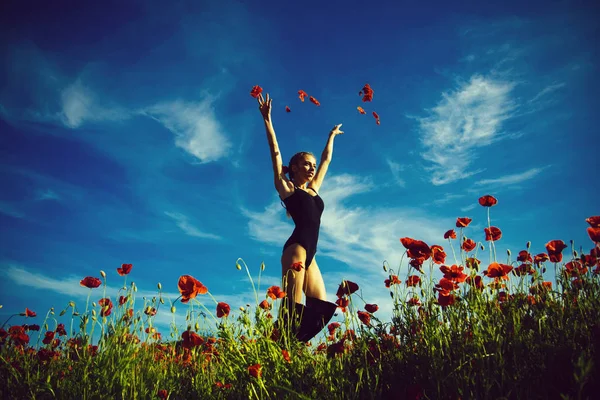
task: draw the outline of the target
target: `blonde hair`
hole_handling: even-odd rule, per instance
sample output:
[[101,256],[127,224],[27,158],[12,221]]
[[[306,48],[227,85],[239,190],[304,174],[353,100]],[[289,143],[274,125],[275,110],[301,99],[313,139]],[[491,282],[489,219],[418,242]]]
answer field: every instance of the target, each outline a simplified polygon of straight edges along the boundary
[[[289,179],[293,181],[294,174],[292,168],[292,166],[297,164],[301,157],[303,157],[307,155],[311,156],[316,159],[316,158],[313,153],[309,152],[305,152],[304,151],[296,153],[292,156],[290,160],[288,165],[287,172]],[[291,218],[290,212],[286,210],[286,214],[288,218]],[[286,208],[283,203],[282,201],[282,205],[285,209]]]

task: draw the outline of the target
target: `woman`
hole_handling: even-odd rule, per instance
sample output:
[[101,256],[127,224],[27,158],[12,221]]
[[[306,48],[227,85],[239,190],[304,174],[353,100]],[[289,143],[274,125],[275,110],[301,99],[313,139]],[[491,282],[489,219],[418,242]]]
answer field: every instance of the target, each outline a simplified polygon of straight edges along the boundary
[[[271,119],[271,100],[268,93],[264,99],[261,93],[257,99],[264,121],[272,159],[275,187],[288,212],[294,220],[295,228],[292,234],[285,244],[281,258],[283,282],[283,289],[287,294],[287,304],[283,307],[302,317],[300,327],[292,328],[298,339],[307,341],[316,335],[331,318],[337,307],[334,303],[327,302],[324,282],[315,258],[321,216],[324,208],[324,204],[318,193],[331,161],[335,136],[344,132],[340,130],[341,124],[337,125],[330,131],[328,140],[321,157],[321,161],[317,169],[315,157],[311,153],[301,152],[293,155],[287,168],[282,165],[282,159]],[[301,304],[303,291],[306,296],[306,308]]]

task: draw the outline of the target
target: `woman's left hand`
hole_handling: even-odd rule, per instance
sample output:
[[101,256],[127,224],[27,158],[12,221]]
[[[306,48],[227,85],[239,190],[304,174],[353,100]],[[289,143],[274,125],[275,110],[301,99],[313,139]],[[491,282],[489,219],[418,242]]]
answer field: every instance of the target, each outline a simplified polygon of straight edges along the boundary
[[343,125],[341,124],[337,124],[339,125],[335,125],[333,129],[330,131],[330,135],[334,135],[343,134],[344,132],[340,130],[340,127]]

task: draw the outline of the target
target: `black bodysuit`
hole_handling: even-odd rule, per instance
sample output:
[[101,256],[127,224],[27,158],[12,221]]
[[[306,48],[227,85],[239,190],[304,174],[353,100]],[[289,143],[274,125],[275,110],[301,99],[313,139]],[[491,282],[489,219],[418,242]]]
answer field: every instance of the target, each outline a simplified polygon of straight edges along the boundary
[[[318,194],[314,196],[303,190],[295,186],[295,192],[283,200],[287,210],[292,217],[295,223],[295,228],[292,234],[284,245],[283,250],[292,244],[297,243],[301,245],[306,251],[306,260],[304,265],[305,269],[309,267],[316,253],[320,225],[320,221],[324,208],[324,203]],[[310,189],[317,193],[311,187]]]

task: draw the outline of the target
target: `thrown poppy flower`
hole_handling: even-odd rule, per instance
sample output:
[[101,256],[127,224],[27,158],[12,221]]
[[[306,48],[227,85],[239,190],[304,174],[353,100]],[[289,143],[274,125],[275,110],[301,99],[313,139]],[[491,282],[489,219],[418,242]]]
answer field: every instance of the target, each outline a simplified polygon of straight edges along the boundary
[[368,83],[366,84],[365,84],[361,91],[360,90],[359,95],[363,95],[362,101],[365,102],[370,102],[373,100],[373,96],[374,92]]
[[320,106],[320,102],[315,98],[312,96],[310,96],[309,99],[311,102],[317,106]]
[[489,227],[484,228],[485,236],[485,240],[488,241],[495,241],[499,240],[502,236],[502,233],[500,229],[496,227],[492,226],[491,227],[487,228]]
[[257,98],[262,92],[263,90],[259,85],[255,85],[251,90],[250,94],[253,98]]
[[466,217],[458,217],[456,223],[456,227],[461,228],[467,227],[473,219]]
[[122,266],[117,268],[117,270],[118,274],[122,276],[126,275],[130,273],[132,269],[132,264],[122,264]]
[[286,292],[281,290],[282,289],[278,286],[272,286],[267,289],[267,296],[272,298],[274,300],[278,299],[283,298],[286,296]]
[[591,227],[596,228],[600,228],[600,216],[592,216],[588,218],[585,221],[589,223]]
[[442,246],[437,245],[433,245],[431,246],[432,254],[432,258],[434,263],[437,264],[442,264],[445,262],[446,254],[444,251]]
[[378,118],[376,121],[377,126],[378,125],[380,125],[380,121]]
[[343,280],[341,284],[339,286],[336,295],[339,298],[348,295],[348,296],[352,294],[357,291],[358,291],[359,287],[356,283],[350,281],[344,280]]
[[370,313],[374,313],[374,312],[378,311],[379,308],[377,304],[366,304],[365,306],[365,310]]
[[452,228],[444,233],[444,239],[457,239],[455,238],[457,237],[455,232]]
[[497,204],[497,199],[494,197],[490,195],[485,195],[479,198],[479,204],[482,206],[487,207],[491,207]]
[[358,314],[358,318],[366,325],[370,325],[371,317],[369,313],[362,311],[358,311],[357,314]]
[[303,267],[302,262],[300,261],[293,263],[292,264],[290,267],[292,269],[299,272]]
[[193,277],[189,275],[184,275],[179,278],[178,284],[178,288],[182,296],[181,303],[187,303],[191,299],[195,298],[199,294],[205,294],[209,291],[202,283]]
[[230,307],[227,303],[223,302],[219,302],[216,307],[217,315],[218,318],[226,317],[229,315],[230,311]]
[[567,248],[566,244],[561,240],[553,240],[545,244],[545,246],[548,252],[549,260],[552,262],[557,263],[562,261],[562,251]]
[[419,285],[421,282],[421,280],[419,276],[417,275],[409,275],[406,282],[407,287],[411,287]]
[[600,243],[600,227],[588,227],[587,230],[588,236],[589,234],[590,239],[596,243]]
[[98,301],[98,303],[101,307],[101,311],[100,314],[102,317],[109,316],[112,312],[113,305],[112,301],[108,298],[103,298]]
[[84,278],[84,279],[80,281],[80,285],[85,287],[92,288],[96,288],[100,286],[102,282],[99,278],[91,277],[90,278],[89,276]]
[[291,110],[289,106],[286,106],[285,109],[285,111],[289,113],[290,111],[291,113]]
[[380,125],[380,118],[378,114],[374,111],[372,113],[373,116],[376,120],[376,124],[379,125]]
[[362,107],[358,106],[357,109],[359,113],[364,115],[365,113],[366,115],[366,112]]
[[262,375],[262,368],[260,364],[255,364],[250,366],[249,365],[248,370],[249,374],[255,378],[260,378]]
[[301,90],[298,91],[299,98],[303,103],[305,98],[305,97],[309,96],[308,95],[305,91]]
[[475,249],[476,245],[476,244],[473,240],[469,238],[465,238],[462,245],[462,249],[467,252],[469,252]]

